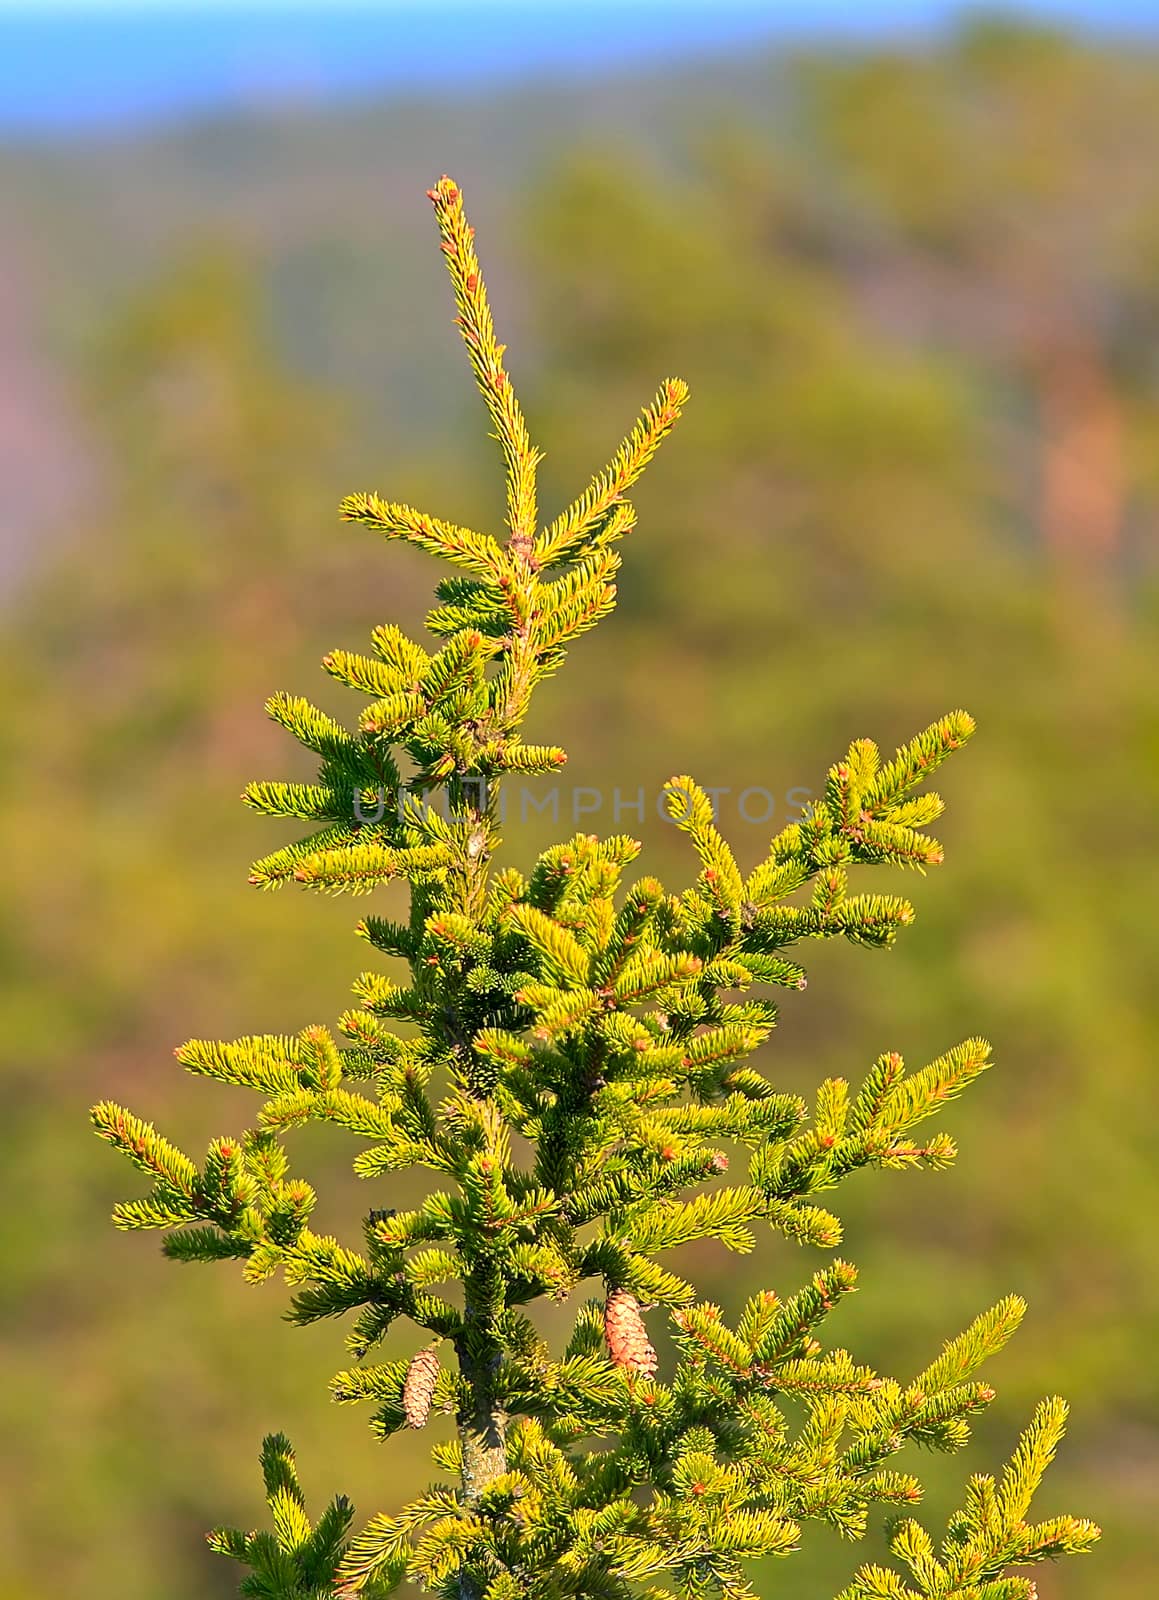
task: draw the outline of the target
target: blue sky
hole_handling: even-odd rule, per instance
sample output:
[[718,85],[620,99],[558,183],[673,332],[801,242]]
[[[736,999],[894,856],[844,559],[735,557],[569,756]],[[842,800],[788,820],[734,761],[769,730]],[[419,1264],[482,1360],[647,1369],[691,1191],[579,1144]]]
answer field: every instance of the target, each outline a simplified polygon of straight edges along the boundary
[[[134,5],[87,0],[0,0],[0,133],[72,132],[169,118],[200,109],[292,99],[323,100],[337,94],[456,84],[487,88],[506,77],[670,60],[787,34],[929,32],[959,8],[933,0],[597,0],[315,0],[248,0],[201,0],[201,4],[140,0]],[[1025,4],[1019,9],[1097,26],[1158,31],[1156,0],[1060,0],[1054,4]]]

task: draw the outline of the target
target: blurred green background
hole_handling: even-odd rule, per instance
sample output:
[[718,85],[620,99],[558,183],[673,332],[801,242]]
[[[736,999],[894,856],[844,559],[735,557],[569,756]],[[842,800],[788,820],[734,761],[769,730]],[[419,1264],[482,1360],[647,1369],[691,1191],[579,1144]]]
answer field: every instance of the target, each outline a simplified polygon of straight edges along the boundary
[[[836,1201],[863,1286],[831,1331],[863,1358],[905,1377],[1003,1292],[1029,1298],[1027,1325],[989,1372],[1000,1395],[965,1456],[922,1460],[936,1528],[968,1473],[998,1464],[1041,1393],[1072,1400],[1072,1430],[1040,1505],[1095,1517],[1107,1531],[1096,1554],[1039,1576],[1040,1600],[1143,1600],[1159,1591],[1159,1250],[1156,1239],[1159,718],[1159,49],[1011,18],[973,16],[922,39],[755,45],[502,82],[216,110],[100,132],[14,132],[0,139],[0,396],[5,484],[0,625],[0,1017],[5,1125],[0,1253],[0,1599],[208,1600],[236,1593],[237,1570],[205,1549],[207,1527],[262,1520],[256,1452],[264,1430],[288,1431],[315,1503],[342,1489],[365,1515],[400,1504],[426,1476],[425,1439],[375,1443],[357,1409],[331,1406],[324,1385],[345,1359],[338,1327],[289,1328],[279,1285],[247,1290],[234,1267],[178,1267],[107,1219],[135,1179],[88,1130],[89,1104],[117,1097],[193,1153],[254,1115],[242,1094],[184,1076],[170,1054],[181,1040],[333,1023],[366,959],[351,903],[248,890],[247,864],[281,837],[236,800],[247,779],[306,771],[261,704],[278,687],[352,713],[315,662],[387,618],[420,627],[435,566],[337,521],[339,496],[362,486],[478,526],[500,522],[502,473],[459,346],[424,188],[446,169],[462,184],[532,433],[546,449],[540,504],[552,515],[609,455],[665,374],[689,380],[691,407],[641,487],[617,612],[540,692],[530,733],[569,747],[568,781],[605,797],[583,825],[614,832],[613,790],[629,801],[681,770],[722,789],[722,824],[749,863],[854,735],[892,745],[959,704],[979,719],[976,743],[944,772],[946,867],[904,884],[920,915],[893,953],[818,949],[807,995],[788,999],[764,1065],[789,1088],[862,1073],[884,1048],[919,1063],[973,1031],[992,1038],[999,1067],[945,1117],[963,1152],[947,1175],[862,1175]],[[356,1216],[385,1200],[348,1175],[354,1142],[323,1130],[296,1138],[297,1164],[321,1191],[317,1227],[356,1241]],[[707,1246],[683,1261],[727,1307],[757,1286],[798,1287],[817,1259],[774,1243],[740,1263]],[[826,1600],[871,1553],[819,1533],[762,1578],[769,1597]],[[681,886],[691,861],[651,806],[641,828],[651,869]],[[508,826],[509,858],[524,865],[554,832],[545,815]],[[752,786],[774,795],[771,823],[746,822],[736,802]]]

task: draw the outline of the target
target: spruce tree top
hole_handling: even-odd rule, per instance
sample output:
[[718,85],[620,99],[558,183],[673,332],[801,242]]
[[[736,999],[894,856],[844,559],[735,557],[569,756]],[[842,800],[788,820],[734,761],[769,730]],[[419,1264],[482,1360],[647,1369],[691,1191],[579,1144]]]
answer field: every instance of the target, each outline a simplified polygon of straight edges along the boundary
[[[244,797],[258,811],[314,823],[308,837],[257,862],[251,882],[361,894],[398,877],[411,885],[408,923],[367,916],[358,930],[375,950],[406,964],[407,982],[367,970],[338,1026],[222,1043],[192,1040],[176,1052],[188,1070],[260,1092],[256,1128],[214,1141],[201,1168],[128,1111],[106,1101],[92,1111],[97,1130],[154,1180],[150,1195],[115,1207],[119,1227],[169,1229],[164,1251],[180,1261],[238,1258],[252,1283],[283,1270],[296,1323],[356,1312],[346,1343],[355,1364],[332,1380],[338,1402],[370,1400],[377,1435],[451,1416],[431,1454],[443,1480],[397,1514],[376,1516],[351,1537],[352,1507],[339,1495],[314,1525],[307,1517],[288,1441],[271,1435],[261,1453],[273,1531],[215,1530],[210,1544],[248,1566],[241,1592],[277,1600],[389,1595],[405,1578],[448,1600],[627,1600],[628,1596],[753,1597],[746,1570],[754,1558],[791,1555],[811,1519],[859,1538],[875,1504],[908,1509],[921,1497],[919,1480],[891,1463],[911,1443],[955,1451],[994,1392],[974,1375],[1018,1325],[1022,1301],[1000,1300],[909,1381],[882,1377],[820,1337],[857,1273],[832,1257],[794,1294],[756,1293],[734,1326],[669,1264],[668,1251],[700,1238],[748,1253],[761,1225],[826,1252],[840,1243],[840,1221],[817,1200],[858,1167],[943,1167],[956,1153],[946,1132],[915,1132],[989,1065],[988,1045],[972,1038],[911,1074],[896,1054],[880,1055],[856,1092],[841,1078],[824,1081],[811,1109],[749,1062],[777,1016],[768,991],[806,987],[796,946],[829,936],[886,946],[914,914],[898,895],[849,891],[851,866],[937,866],[943,851],[926,830],[943,808],[925,780],[974,730],[966,712],[945,715],[887,761],[863,739],[827,772],[822,800],[772,839],[766,857],[746,877],[717,829],[708,796],[686,775],[666,785],[668,811],[700,861],[694,884],[675,895],[646,875],[620,888],[639,843],[580,834],[543,852],[528,874],[495,864],[503,777],[553,772],[566,753],[520,739],[533,689],[614,606],[619,542],[635,523],[628,492],[679,417],[687,387],[668,378],[607,467],[544,528],[537,518],[535,449],[503,362],[459,188],[446,176],[430,191],[471,367],[504,456],[508,531],[503,541],[364,492],[345,499],[342,516],[429,552],[458,570],[438,584],[430,651],[387,622],[372,633],[372,656],[333,650],[323,666],[369,701],[351,731],[300,698],[274,696],[268,712],[321,760],[317,783],[253,782]],[[864,1565],[840,1600],[1031,1600],[1034,1583],[1008,1569],[1092,1545],[1099,1530],[1070,1516],[1028,1524],[1028,1501],[1062,1434],[1066,1407],[1056,1398],[1041,1404],[999,1481],[975,1476],[940,1546],[908,1515],[893,1523],[890,1548],[907,1573]],[[353,1164],[375,1193],[359,1251],[310,1230],[314,1190],[289,1174],[282,1133],[311,1119],[340,1124],[368,1142]],[[579,1306],[566,1350],[548,1350],[531,1314],[543,1298]],[[389,1208],[391,1173],[425,1167],[437,1185],[416,1210]],[[416,1330],[410,1359],[376,1364],[375,1348],[399,1319]],[[726,1143],[748,1163],[743,1177],[730,1179]]]

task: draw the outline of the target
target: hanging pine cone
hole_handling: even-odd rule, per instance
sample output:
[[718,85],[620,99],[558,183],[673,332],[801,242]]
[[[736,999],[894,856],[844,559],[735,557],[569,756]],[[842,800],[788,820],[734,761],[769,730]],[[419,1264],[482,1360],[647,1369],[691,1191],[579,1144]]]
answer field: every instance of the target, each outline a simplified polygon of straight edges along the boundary
[[440,1369],[435,1346],[430,1346],[418,1352],[410,1362],[403,1387],[402,1406],[408,1425],[412,1428],[421,1428],[425,1423],[429,1414]]
[[613,1361],[649,1377],[654,1376],[657,1366],[657,1355],[649,1340],[636,1297],[627,1290],[617,1289],[610,1293],[605,1304],[604,1317],[605,1338]]

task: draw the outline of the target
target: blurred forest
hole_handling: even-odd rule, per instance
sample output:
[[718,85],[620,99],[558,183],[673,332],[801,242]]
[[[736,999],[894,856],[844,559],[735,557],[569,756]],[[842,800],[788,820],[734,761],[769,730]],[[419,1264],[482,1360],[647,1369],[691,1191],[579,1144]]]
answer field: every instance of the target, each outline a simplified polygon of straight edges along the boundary
[[[7,326],[0,341],[0,412],[40,419],[10,463],[9,595],[0,618],[0,929],[6,1140],[1,1251],[0,1600],[63,1594],[194,1600],[234,1593],[235,1571],[204,1547],[206,1528],[262,1518],[256,1450],[265,1429],[289,1432],[311,1497],[350,1493],[361,1518],[402,1501],[428,1469],[425,1438],[375,1443],[358,1411],[330,1406],[324,1385],[343,1362],[340,1329],[282,1324],[282,1288],[246,1289],[236,1268],[177,1267],[106,1220],[126,1174],[88,1129],[87,1106],[113,1095],[192,1151],[251,1115],[238,1093],[183,1075],[170,1054],[180,1041],[333,1022],[366,960],[350,903],[248,890],[247,864],[281,840],[236,800],[248,778],[298,775],[299,763],[261,705],[279,687],[351,714],[315,662],[388,618],[419,627],[434,567],[337,522],[339,496],[362,486],[474,525],[499,523],[502,475],[460,351],[424,188],[445,169],[462,182],[533,434],[547,450],[540,501],[548,516],[589,479],[669,372],[692,384],[689,414],[642,489],[616,614],[540,696],[530,733],[568,746],[568,780],[605,796],[583,825],[616,832],[611,793],[654,795],[672,770],[721,788],[723,827],[749,862],[854,735],[891,745],[959,704],[979,719],[977,741],[945,774],[947,866],[907,885],[920,915],[893,953],[818,948],[807,995],[787,999],[766,1066],[789,1088],[863,1071],[886,1048],[918,1064],[973,1031],[992,1038],[999,1066],[945,1119],[962,1152],[949,1174],[862,1176],[838,1205],[863,1282],[838,1331],[860,1358],[905,1375],[1005,1291],[1027,1295],[1028,1323],[989,1373],[1000,1394],[966,1455],[923,1462],[936,1527],[968,1474],[997,1463],[1041,1393],[1068,1395],[1072,1429],[1040,1507],[1093,1516],[1106,1530],[1095,1554],[1039,1577],[1040,1600],[1141,1600],[1155,1593],[1159,1466],[1156,902],[1159,895],[1159,59],[1008,21],[975,19],[933,49],[806,52],[491,101],[380,106],[215,121],[102,144],[2,148]],[[349,1174],[352,1143],[319,1129],[298,1134],[299,1165],[321,1191],[318,1228],[349,1239],[373,1196]],[[761,1283],[792,1290],[817,1263],[775,1244],[740,1264],[708,1247],[686,1265],[727,1308]],[[814,1532],[801,1555],[766,1572],[767,1595],[825,1600],[871,1552]],[[692,864],[650,805],[641,827],[649,866],[679,888]],[[523,865],[555,832],[547,815],[511,820],[509,857]],[[754,785],[776,796],[770,823],[745,822],[735,797]]]

